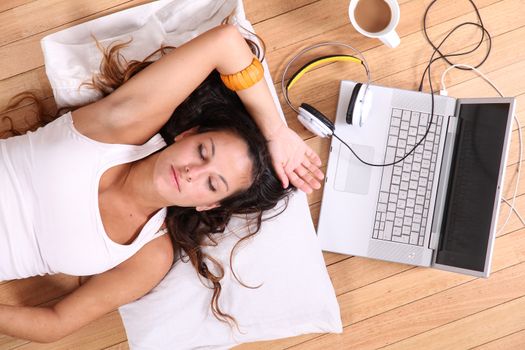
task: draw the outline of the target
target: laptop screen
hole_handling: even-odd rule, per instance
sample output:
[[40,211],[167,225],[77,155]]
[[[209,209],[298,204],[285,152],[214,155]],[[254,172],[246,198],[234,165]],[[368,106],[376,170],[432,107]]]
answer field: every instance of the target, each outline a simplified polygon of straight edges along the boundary
[[478,271],[484,271],[494,207],[501,161],[503,156],[503,150],[507,125],[509,121],[509,111],[511,107],[509,103],[477,103],[473,104],[461,104],[459,110],[455,149],[453,155],[452,164],[442,227],[439,244],[436,254],[436,262],[440,264]]

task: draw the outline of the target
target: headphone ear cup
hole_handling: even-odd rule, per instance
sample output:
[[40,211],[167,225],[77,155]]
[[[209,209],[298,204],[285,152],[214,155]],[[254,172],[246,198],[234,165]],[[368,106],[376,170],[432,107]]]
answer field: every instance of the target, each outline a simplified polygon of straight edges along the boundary
[[[373,93],[372,89],[369,88],[364,97],[358,97],[363,101],[361,105],[360,106],[361,109],[360,114],[360,119],[359,126],[361,126],[365,124],[367,120],[370,113],[370,111],[372,107],[373,97]],[[361,92],[364,94],[365,91]]]
[[346,120],[347,124],[353,125],[356,124],[358,125],[360,120],[359,119],[358,121],[359,117],[355,112],[356,108],[356,101],[358,104],[358,96],[362,86],[362,83],[356,83],[352,92],[349,103],[346,115]]
[[335,127],[333,123],[319,111],[310,105],[303,102],[299,108],[299,113],[298,118],[302,125],[310,131],[316,135],[323,138],[329,136],[330,136],[334,133]]

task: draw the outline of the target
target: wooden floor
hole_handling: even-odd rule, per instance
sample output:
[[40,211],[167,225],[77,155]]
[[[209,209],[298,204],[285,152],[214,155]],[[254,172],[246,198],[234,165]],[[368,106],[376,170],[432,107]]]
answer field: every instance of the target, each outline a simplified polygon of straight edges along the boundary
[[[325,260],[338,297],[345,332],[340,335],[307,335],[270,342],[246,344],[237,348],[244,350],[267,349],[446,349],[525,349],[525,226],[513,215],[496,240],[491,278],[481,279],[429,269],[326,253]],[[363,50],[370,64],[374,82],[383,85],[416,90],[421,75],[432,52],[422,33],[422,17],[429,0],[400,0],[401,19],[398,29],[402,44],[396,49],[388,49],[378,41],[362,37],[351,28],[347,16],[348,0],[245,0],[246,11],[256,30],[266,40],[268,61],[275,82],[279,83],[283,66],[291,56],[306,45],[327,40],[336,40],[350,43]],[[43,36],[85,21],[147,2],[135,0],[1,0],[0,5],[0,106],[4,106],[9,97],[22,90],[40,89],[50,105],[51,90],[45,75],[39,41]],[[476,0],[485,24],[493,37],[493,47],[490,57],[481,68],[507,96],[517,96],[517,115],[525,124],[525,0]],[[45,346],[0,335],[0,349],[129,349],[119,315],[115,311],[59,342]],[[337,63],[318,69],[300,82],[293,93],[295,101],[309,101],[334,119],[339,78],[362,80],[364,75],[359,66]],[[38,305],[52,303],[79,285],[76,278],[59,275],[0,283],[0,303],[23,305]],[[436,41],[460,22],[477,20],[467,0],[440,0],[431,12],[428,23],[430,36]],[[496,96],[491,88],[471,72],[453,71],[446,80],[450,95],[457,97]],[[288,123],[320,154],[326,164],[329,141],[313,137],[299,126],[294,113],[285,108]],[[504,197],[509,200],[514,187],[518,157],[518,135],[514,129],[506,175]],[[445,53],[472,47],[478,40],[479,34],[467,28],[446,45]],[[322,190],[309,196],[312,215],[317,223]],[[519,186],[516,208],[525,216],[525,178]],[[441,73],[446,67],[442,62],[432,68],[434,85],[438,86]],[[23,127],[23,117],[31,112],[25,107],[13,113]],[[472,64],[478,62],[483,52],[460,61]],[[506,218],[509,208],[503,204],[500,218]]]

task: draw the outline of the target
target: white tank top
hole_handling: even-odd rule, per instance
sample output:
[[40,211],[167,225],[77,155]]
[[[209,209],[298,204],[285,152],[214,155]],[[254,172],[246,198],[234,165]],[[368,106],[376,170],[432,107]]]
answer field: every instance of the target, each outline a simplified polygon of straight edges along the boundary
[[77,276],[97,274],[112,268],[130,257],[148,242],[162,234],[159,230],[166,216],[166,208],[159,210],[145,225],[136,239],[130,245],[120,245],[111,240],[104,230],[98,204],[98,191],[100,178],[106,170],[116,165],[131,162],[145,157],[167,145],[158,133],[143,145],[108,144],[93,140],[83,135],[75,129],[70,112],[43,127],[23,135],[0,140],[0,281],[45,274],[64,273]]

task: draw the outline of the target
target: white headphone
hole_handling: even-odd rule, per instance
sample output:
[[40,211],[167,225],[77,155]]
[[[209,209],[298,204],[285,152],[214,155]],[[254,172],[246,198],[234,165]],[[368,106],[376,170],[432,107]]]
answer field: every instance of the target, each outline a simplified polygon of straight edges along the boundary
[[[303,103],[297,108],[291,103],[288,94],[291,87],[307,72],[320,64],[339,61],[349,61],[362,64],[366,71],[368,81],[364,84],[358,82],[353,89],[346,115],[346,122],[352,125],[356,125],[360,127],[366,122],[372,105],[372,92],[369,88],[371,77],[368,65],[364,57],[360,51],[349,45],[337,42],[324,42],[305,48],[289,61],[284,70],[281,81],[281,87],[286,102],[294,111],[298,113],[298,118],[303,126],[316,135],[323,138],[333,135],[335,130],[334,124],[318,110],[307,103]],[[349,55],[342,54],[319,57],[307,63],[294,73],[286,85],[286,87],[284,81],[289,68],[297,59],[307,52],[322,46],[340,46],[348,48],[357,53],[359,58]]]

